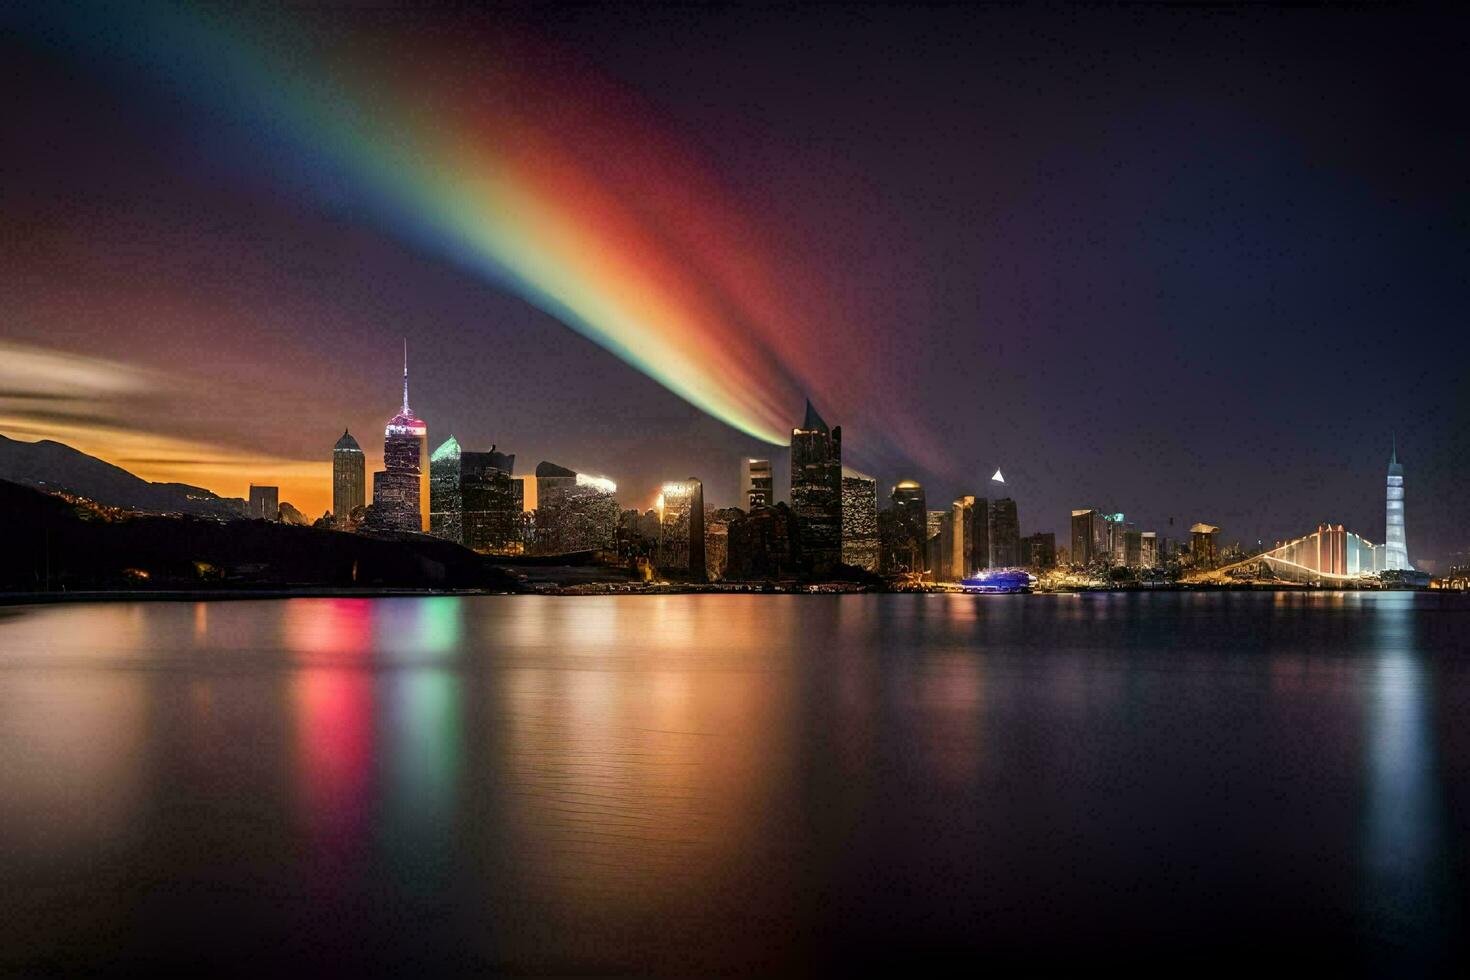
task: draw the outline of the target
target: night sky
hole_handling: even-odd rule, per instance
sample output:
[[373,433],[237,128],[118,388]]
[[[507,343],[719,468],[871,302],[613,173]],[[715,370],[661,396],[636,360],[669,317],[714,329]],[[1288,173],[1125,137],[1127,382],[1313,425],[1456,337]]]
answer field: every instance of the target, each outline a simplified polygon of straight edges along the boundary
[[409,337],[413,409],[428,422],[431,447],[452,432],[465,447],[516,452],[518,473],[545,459],[617,481],[624,505],[649,507],[662,480],[697,475],[714,505],[735,504],[741,456],[770,455],[785,486],[787,450],[766,444],[800,420],[806,395],[844,435],[844,462],[879,479],[919,478],[937,507],[1005,472],[1026,532],[1065,529],[1071,508],[1097,505],[1166,535],[1206,520],[1244,544],[1304,533],[1327,519],[1382,540],[1384,472],[1393,433],[1406,471],[1410,559],[1445,559],[1470,547],[1470,402],[1466,382],[1470,296],[1470,34],[1463,19],[1406,8],[888,8],[483,10],[346,4],[291,12],[41,6],[0,11],[0,230],[0,434],[62,440],[154,479],[182,479],[234,496],[263,481],[314,517],[330,505],[329,449],[349,426],[377,466],[383,424],[399,407],[400,339]]

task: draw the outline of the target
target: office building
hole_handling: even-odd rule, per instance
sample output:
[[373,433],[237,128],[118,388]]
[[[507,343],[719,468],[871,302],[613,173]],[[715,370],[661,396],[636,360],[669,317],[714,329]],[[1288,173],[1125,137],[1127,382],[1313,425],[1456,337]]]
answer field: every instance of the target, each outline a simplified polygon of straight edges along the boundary
[[877,481],[873,478],[854,473],[842,477],[842,512],[841,523],[843,564],[858,567],[870,572],[877,572],[879,565],[879,550],[877,504]]
[[706,575],[704,512],[702,484],[697,478],[664,483],[658,502],[660,524],[657,568],[661,574],[702,581]]
[[543,460],[536,468],[537,505],[535,515],[535,550],[541,554],[563,554],[591,550],[610,550],[614,548],[619,512],[615,497],[616,484],[605,478],[589,476]]
[[434,535],[458,543],[463,543],[462,500],[460,481],[461,446],[452,435],[436,449],[430,456],[430,501],[429,532]]
[[1001,498],[991,502],[989,535],[990,543],[990,568],[1013,568],[1020,566],[1020,532],[1016,502],[1010,498]]
[[1140,533],[1139,567],[1147,569],[1159,568],[1161,562],[1158,538],[1156,532],[1149,531]]
[[382,530],[423,531],[422,500],[422,468],[427,440],[427,426],[410,409],[407,358],[405,341],[403,381],[403,400],[400,412],[391,419],[385,428],[384,470],[374,474],[374,524]]
[[1218,563],[1219,557],[1218,536],[1219,528],[1205,523],[1195,523],[1190,530],[1190,564],[1197,568],[1214,568]]
[[248,492],[247,515],[252,518],[274,521],[278,519],[279,513],[279,490],[277,486],[270,486],[250,484]]
[[366,484],[365,455],[356,440],[346,429],[333,448],[333,523],[340,528],[352,528],[366,504]]
[[741,491],[744,508],[749,510],[759,506],[771,506],[774,502],[774,493],[772,467],[770,459],[760,459],[748,458],[742,461],[741,484]]
[[501,453],[493,446],[489,452],[468,451],[461,453],[459,473],[464,545],[478,552],[498,555],[519,554],[525,549],[522,534],[522,516],[524,508],[524,482],[512,475],[516,455]]
[[842,512],[841,491],[841,427],[829,428],[808,400],[803,423],[791,431],[791,508],[797,519],[802,561],[809,572],[819,574],[831,571],[841,560],[841,524]]
[[1022,566],[1039,571],[1049,570],[1057,565],[1057,558],[1054,532],[1039,532],[1022,539]]
[[1111,515],[1105,515],[1097,509],[1072,510],[1070,560],[1072,564],[1084,567],[1109,560],[1111,556],[1109,525]]

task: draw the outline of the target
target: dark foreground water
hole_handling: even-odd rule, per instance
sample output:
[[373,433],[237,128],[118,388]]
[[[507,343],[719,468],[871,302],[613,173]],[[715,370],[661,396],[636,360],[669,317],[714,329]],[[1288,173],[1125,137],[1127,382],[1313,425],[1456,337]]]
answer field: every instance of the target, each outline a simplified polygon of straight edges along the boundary
[[1167,594],[1149,596],[513,597],[109,604],[0,610],[0,970],[27,975],[130,963],[252,973],[348,966],[369,972],[814,972],[861,967],[1133,967],[1174,972],[1299,960],[1315,968],[1400,974],[1463,968],[1470,826],[1470,598],[1422,594]]

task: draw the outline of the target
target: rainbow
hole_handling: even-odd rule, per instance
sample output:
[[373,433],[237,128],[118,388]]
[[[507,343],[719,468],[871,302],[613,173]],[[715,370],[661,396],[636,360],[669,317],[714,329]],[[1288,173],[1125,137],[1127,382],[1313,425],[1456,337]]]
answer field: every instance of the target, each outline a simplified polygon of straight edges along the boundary
[[53,5],[24,15],[38,34],[139,71],[211,114],[247,128],[252,167],[260,156],[285,185],[315,196],[323,204],[369,214],[387,230],[514,293],[611,352],[693,405],[756,439],[784,445],[806,386],[790,351],[804,330],[793,312],[792,270],[767,259],[769,241],[687,151],[658,131],[635,101],[541,44],[478,24],[468,41],[448,31],[405,30],[386,22],[327,29],[309,14],[240,16],[223,4],[210,15],[182,6],[84,9]]

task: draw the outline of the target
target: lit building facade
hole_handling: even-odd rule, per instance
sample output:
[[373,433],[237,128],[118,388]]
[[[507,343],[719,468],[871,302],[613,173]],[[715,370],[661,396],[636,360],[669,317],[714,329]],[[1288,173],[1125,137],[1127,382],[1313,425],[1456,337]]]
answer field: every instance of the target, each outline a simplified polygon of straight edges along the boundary
[[802,560],[809,571],[820,573],[833,569],[841,560],[842,528],[841,427],[829,428],[808,400],[803,424],[792,430],[790,450],[791,460],[791,508],[797,518]]
[[749,510],[757,506],[771,506],[774,502],[774,493],[772,463],[769,459],[748,458],[742,461],[741,490],[745,508]]
[[891,503],[898,520],[903,529],[920,541],[928,539],[928,514],[924,489],[918,481],[910,479],[900,480],[893,488],[890,497]]
[[1395,440],[1387,475],[1385,537],[1384,542],[1383,571],[1412,570],[1407,551],[1405,520],[1405,504],[1404,471],[1397,458]]
[[333,520],[338,528],[352,527],[355,513],[366,506],[366,484],[365,455],[356,440],[346,429],[333,448]]
[[610,550],[614,548],[619,514],[616,498],[616,484],[604,478],[588,476],[543,460],[536,468],[537,505],[535,515],[535,550],[542,554],[561,554],[591,550]]
[[273,521],[277,520],[279,515],[279,490],[277,486],[271,486],[250,484],[248,492],[247,515],[252,518],[263,519]]
[[663,573],[702,581],[706,574],[704,515],[702,484],[697,478],[665,483],[658,501],[660,524],[657,568]]
[[1140,568],[1158,568],[1160,564],[1160,554],[1157,533],[1150,531],[1140,533]]
[[512,475],[516,455],[498,452],[493,445],[489,452],[470,451],[461,453],[459,474],[464,545],[478,552],[493,554],[518,554],[524,550],[522,535],[524,500],[524,482]]
[[384,470],[374,474],[374,521],[378,527],[389,530],[422,532],[423,528],[422,503],[422,468],[427,442],[427,424],[413,413],[409,405],[408,366],[405,344],[402,409],[385,427]]
[[[988,567],[989,551],[988,530],[988,506],[985,499],[966,494],[953,502],[950,514],[950,534],[947,546],[941,549],[946,565],[945,571],[950,581],[961,581],[972,576],[977,570]],[[977,529],[977,511],[983,508],[987,512],[987,516],[980,521],[981,526]],[[980,530],[985,530],[986,538],[983,545],[977,540]]]
[[720,509],[706,508],[704,526],[706,579],[711,582],[719,582],[727,577],[730,557],[729,544],[731,526],[745,518],[744,512],[737,508],[726,508]]
[[1096,509],[1072,510],[1070,561],[1075,565],[1086,567],[1111,557],[1108,516]]
[[452,435],[432,452],[430,459],[430,499],[429,530],[431,534],[458,543],[463,543],[462,498],[460,484],[461,446]]
[[1213,568],[1219,563],[1218,533],[1220,528],[1203,523],[1197,523],[1190,528],[1190,564],[1197,568]]
[[1115,551],[1115,562],[1123,567],[1134,569],[1145,567],[1142,558],[1142,532],[1135,529],[1125,527],[1120,530],[1115,530],[1117,545]]
[[858,567],[870,572],[877,572],[879,565],[879,549],[877,509],[877,480],[860,474],[842,476],[842,508],[841,523],[842,545],[842,564]]

